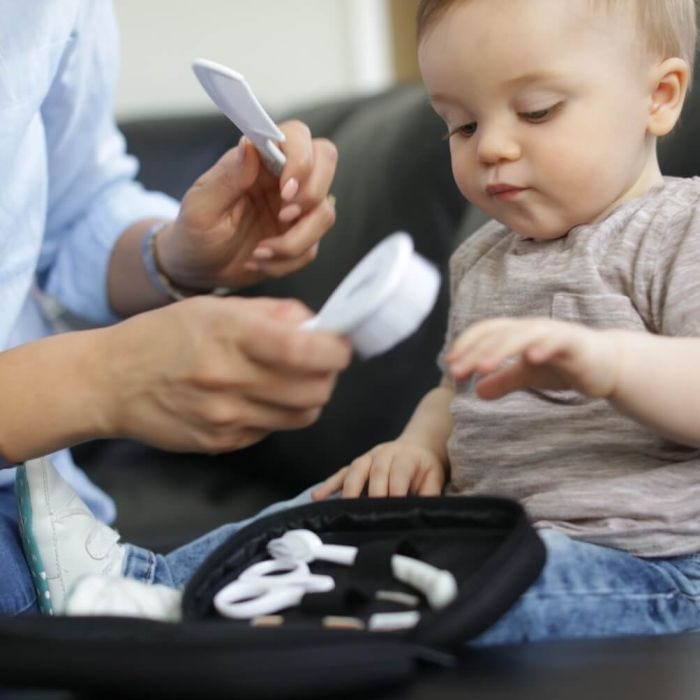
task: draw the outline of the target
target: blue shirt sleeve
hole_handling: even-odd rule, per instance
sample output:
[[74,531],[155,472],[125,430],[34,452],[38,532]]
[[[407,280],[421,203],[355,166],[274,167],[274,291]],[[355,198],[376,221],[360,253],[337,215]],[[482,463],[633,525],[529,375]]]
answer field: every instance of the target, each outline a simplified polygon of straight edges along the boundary
[[82,2],[75,26],[41,110],[45,130],[48,165],[48,202],[46,231],[39,261],[39,278],[41,286],[73,313],[95,323],[108,323],[117,319],[109,306],[107,294],[107,269],[114,244],[127,227],[143,218],[175,218],[179,203],[160,193],[148,192],[135,179],[139,163],[126,153],[125,140],[114,123],[113,102],[119,59],[117,30],[111,2]]

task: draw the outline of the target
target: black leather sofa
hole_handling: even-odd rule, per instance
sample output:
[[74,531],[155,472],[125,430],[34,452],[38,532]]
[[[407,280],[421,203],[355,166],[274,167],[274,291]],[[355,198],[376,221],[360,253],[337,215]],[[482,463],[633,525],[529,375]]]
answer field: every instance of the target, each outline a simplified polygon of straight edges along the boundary
[[[118,525],[125,539],[165,550],[228,520],[237,519],[321,479],[375,443],[397,434],[420,396],[439,379],[435,358],[442,341],[448,301],[444,284],[434,311],[415,335],[385,355],[366,362],[356,361],[340,379],[332,401],[317,424],[306,430],[272,435],[260,444],[237,453],[213,456],[167,454],[129,441],[92,442],[75,449],[76,456],[92,477],[116,498],[120,513]],[[375,95],[350,97],[289,111],[309,124],[315,134],[332,138],[341,155],[333,191],[337,198],[338,223],[324,241],[317,259],[310,267],[286,279],[262,284],[244,293],[297,297],[316,310],[355,262],[378,241],[397,229],[411,232],[418,251],[435,262],[444,273],[451,251],[483,218],[465,204],[452,181],[442,124],[431,112],[420,85],[403,85]],[[700,635],[694,635],[533,645],[469,652],[453,669],[421,675],[412,686],[363,697],[404,698],[554,699],[617,698],[683,700],[700,697]],[[141,159],[143,184],[180,196],[192,180],[238,139],[229,121],[215,114],[133,121],[122,124],[132,152]],[[687,176],[700,172],[699,97],[694,91],[679,130],[662,145],[662,162],[665,173]],[[69,695],[17,691],[13,698],[63,698]]]

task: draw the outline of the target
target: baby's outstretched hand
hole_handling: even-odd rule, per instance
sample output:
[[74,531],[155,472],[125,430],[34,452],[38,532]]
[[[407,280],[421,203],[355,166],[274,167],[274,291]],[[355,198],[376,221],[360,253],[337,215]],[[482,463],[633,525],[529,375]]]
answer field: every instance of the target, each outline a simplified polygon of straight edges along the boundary
[[459,336],[446,357],[447,366],[455,380],[462,381],[477,374],[476,392],[481,398],[495,399],[517,390],[528,388],[551,389],[572,388],[589,397],[606,398],[614,392],[621,360],[620,344],[617,331],[597,330],[578,324],[537,317],[533,318],[497,318],[476,323]]
[[430,496],[440,495],[446,479],[444,466],[434,453],[423,447],[396,440],[378,445],[332,475],[311,493],[314,500],[322,500],[335,493],[340,493],[343,498],[358,498],[367,488],[367,493],[370,497],[403,496],[409,495]]

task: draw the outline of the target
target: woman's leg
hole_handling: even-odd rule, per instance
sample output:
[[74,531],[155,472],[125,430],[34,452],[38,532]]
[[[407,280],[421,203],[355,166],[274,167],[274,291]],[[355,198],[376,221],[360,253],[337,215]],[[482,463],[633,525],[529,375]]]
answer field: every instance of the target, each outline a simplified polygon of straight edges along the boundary
[[642,559],[622,551],[573,540],[553,530],[541,530],[540,534],[547,548],[547,561],[539,578],[498,622],[471,643],[479,646],[568,638],[607,637],[626,635],[648,635],[679,632],[700,628],[700,554],[666,559]]

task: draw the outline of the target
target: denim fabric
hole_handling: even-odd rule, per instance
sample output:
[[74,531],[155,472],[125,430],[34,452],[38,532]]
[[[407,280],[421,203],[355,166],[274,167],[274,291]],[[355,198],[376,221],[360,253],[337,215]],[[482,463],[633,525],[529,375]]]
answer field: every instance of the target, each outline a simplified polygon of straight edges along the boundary
[[15,499],[14,488],[10,487],[0,488],[0,572],[0,615],[16,615],[38,611],[36,603],[36,594],[30,573],[24,557],[18,526],[18,517]]
[[[573,540],[555,530],[541,530],[540,534],[547,549],[547,562],[537,581],[495,625],[471,643],[480,646],[553,639],[660,634],[700,629],[700,553],[665,559],[642,559],[618,550]],[[211,551],[243,526],[260,517],[310,501],[310,489],[293,499],[271,505],[252,518],[223,526],[167,555],[159,555],[128,544],[124,572],[131,577],[150,582],[182,587]],[[21,549],[14,496],[3,488],[0,492],[0,560],[3,564],[3,574],[0,578],[0,614],[17,614],[36,611],[34,590]]]
[[[537,581],[495,625],[471,643],[481,646],[553,639],[663,634],[700,628],[700,553],[666,559],[642,559],[621,551],[574,540],[554,530],[540,530],[547,552],[547,562]],[[309,489],[290,501],[274,504],[250,519],[224,526],[164,557],[131,546],[127,559],[127,572],[143,580],[182,587],[209,553],[239,529],[258,517],[311,501]]]
[[[124,567],[124,575],[153,583],[160,583],[174,587],[182,587],[211,551],[235,532],[253,520],[276,511],[310,502],[310,489],[291,500],[274,504],[248,519],[225,525],[167,555],[160,555],[133,545],[126,545],[127,551]],[[35,590],[22,548],[17,521],[18,517],[13,485],[4,485],[0,490],[0,615],[16,615],[38,612]]]
[[272,504],[250,518],[234,523],[226,524],[188,544],[181,547],[166,555],[158,555],[130,544],[125,562],[125,575],[152,583],[157,583],[177,587],[183,587],[194,572],[211,552],[237,531],[258,518],[283,510],[311,502],[311,487],[290,500]]
[[479,646],[570,638],[589,638],[628,635],[649,635],[687,631],[700,628],[700,553],[664,559],[642,559],[622,551],[574,540],[554,530],[540,530],[547,552],[547,563],[538,579],[505,616],[473,642]]

